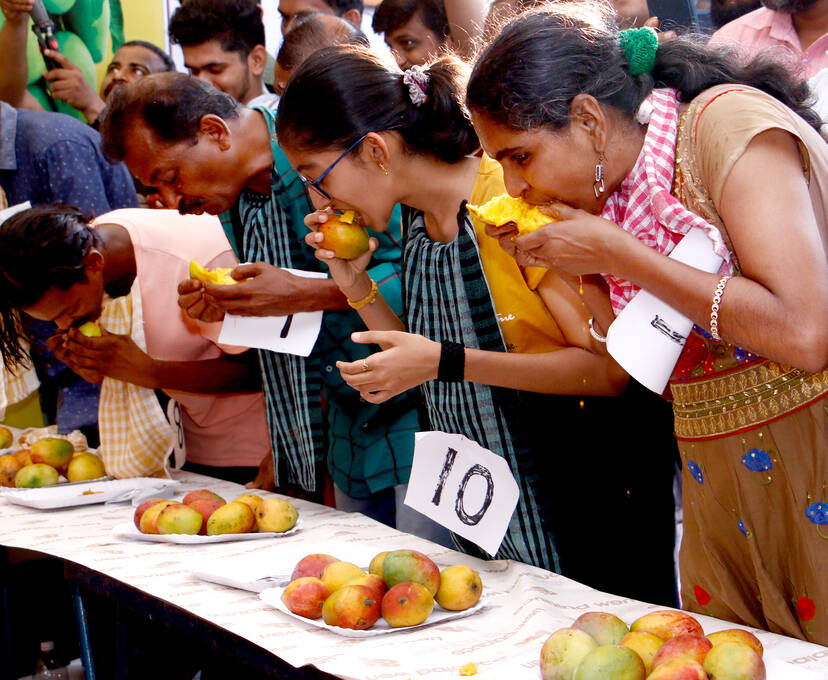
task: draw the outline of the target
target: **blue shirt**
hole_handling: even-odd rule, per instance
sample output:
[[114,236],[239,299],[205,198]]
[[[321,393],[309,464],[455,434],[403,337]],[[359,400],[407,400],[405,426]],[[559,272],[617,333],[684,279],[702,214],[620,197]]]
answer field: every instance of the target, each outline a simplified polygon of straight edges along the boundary
[[119,208],[138,207],[133,180],[123,164],[113,165],[106,160],[102,151],[100,135],[90,127],[67,115],[56,113],[16,109],[0,101],[0,184],[6,193],[9,205],[30,201],[33,205],[57,201],[75,206],[96,216]]

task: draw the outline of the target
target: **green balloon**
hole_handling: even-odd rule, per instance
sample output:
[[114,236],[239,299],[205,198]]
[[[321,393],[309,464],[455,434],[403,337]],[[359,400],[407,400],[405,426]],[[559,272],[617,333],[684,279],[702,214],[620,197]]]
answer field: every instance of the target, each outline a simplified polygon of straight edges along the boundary
[[26,48],[26,53],[28,69],[28,83],[31,84],[41,78],[46,68],[44,60],[40,51],[38,42],[35,34],[31,29],[32,23],[30,19]]
[[44,110],[49,111],[55,111],[54,103],[47,91],[44,79],[31,84],[27,88],[28,92],[40,103]]
[[75,0],[43,0],[43,3],[47,11],[52,14],[62,14],[72,8],[75,3]]
[[110,27],[110,5],[109,0],[77,0],[73,8],[64,17],[64,25],[79,36],[87,47],[95,63],[100,63],[106,54]]
[[[96,91],[96,73],[94,63],[88,49],[80,38],[74,33],[67,31],[61,31],[56,34],[56,38],[60,47],[60,51],[79,68],[92,88]],[[61,112],[72,115],[85,122],[85,116],[61,100],[55,100],[56,109]]]

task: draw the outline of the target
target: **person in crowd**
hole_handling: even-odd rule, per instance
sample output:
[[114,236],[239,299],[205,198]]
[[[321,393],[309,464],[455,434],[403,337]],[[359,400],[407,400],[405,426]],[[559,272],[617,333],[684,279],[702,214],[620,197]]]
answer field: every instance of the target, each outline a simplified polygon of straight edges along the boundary
[[377,33],[383,34],[384,39],[401,69],[406,69],[413,65],[422,65],[438,55],[440,51],[450,45],[450,27],[443,0],[384,0],[375,11],[372,21],[372,28]]
[[[0,101],[0,186],[5,192],[9,205],[25,203],[71,202],[90,214],[102,214],[118,208],[137,206],[135,190],[127,168],[120,164],[111,164],[103,155],[99,133],[75,119],[63,114],[14,108]],[[45,346],[46,339],[53,334],[55,326],[27,320],[26,324],[33,343],[33,353],[41,379],[40,399],[48,422],[56,422],[61,433],[81,429],[92,442],[96,441],[95,427],[97,415],[98,388],[80,379],[54,358]]]
[[376,8],[372,22],[372,28],[377,33],[383,34],[386,43],[391,50],[400,68],[406,69],[413,65],[422,65],[439,55],[441,51],[449,49],[466,58],[471,58],[479,41],[487,10],[487,4],[478,0],[385,0]]
[[[292,170],[274,137],[275,113],[263,108],[246,109],[200,80],[180,74],[164,74],[114,91],[101,128],[109,156],[123,159],[140,181],[156,187],[166,203],[182,212],[221,214],[226,232],[240,259],[254,263],[238,267],[233,274],[241,283],[225,287],[185,280],[179,288],[181,305],[195,318],[217,320],[229,313],[262,316],[285,316],[304,311],[324,311],[322,327],[311,358],[260,350],[260,359],[274,455],[276,484],[292,493],[321,494],[323,477],[318,462],[327,460],[339,508],[360,511],[410,533],[441,540],[441,528],[402,504],[412,462],[414,433],[419,427],[412,395],[402,395],[380,407],[366,404],[348,387],[334,368],[336,360],[351,361],[367,357],[369,350],[349,340],[351,332],[360,328],[359,318],[344,311],[350,305],[332,280],[299,277],[286,269],[318,270],[322,267],[300,240],[306,231],[302,220],[312,207],[299,177]],[[381,248],[371,273],[389,298],[401,307],[399,268],[400,221],[398,212],[390,233],[381,234]],[[327,428],[323,420],[322,396],[327,402]]]
[[285,35],[276,58],[274,70],[274,86],[278,93],[282,93],[292,72],[309,56],[321,48],[338,44],[356,44],[369,45],[368,39],[359,27],[341,18],[333,15],[316,12],[302,16]]
[[[329,249],[316,251],[370,330],[354,337],[359,342],[384,348],[363,360],[338,364],[345,379],[367,402],[378,403],[416,386],[422,388],[430,429],[462,434],[505,458],[521,489],[520,501],[497,557],[515,559],[555,571],[601,589],[666,604],[674,602],[672,465],[669,408],[646,445],[628,418],[646,406],[659,410],[658,398],[634,384],[619,398],[629,378],[589,333],[590,321],[579,291],[605,307],[599,314],[607,324],[612,314],[606,294],[592,283],[543,269],[521,270],[465,211],[466,199],[478,204],[506,192],[497,162],[474,155],[480,144],[461,107],[464,68],[451,55],[404,73],[363,48],[346,46],[319,51],[298,69],[283,95],[276,130],[291,164],[305,177],[318,211],[306,219],[312,229],[328,219],[328,209],[358,211],[367,225],[384,225],[395,203],[404,203],[403,283],[406,294],[403,322],[387,305],[366,269],[372,253],[351,261],[337,260]],[[642,577],[632,562],[606,570],[604,557],[617,551],[646,551],[660,565]],[[607,515],[626,526],[653,521],[651,532],[634,539],[622,532],[585,541]],[[363,84],[358,101],[348,94],[354,81]],[[579,499],[570,490],[583,486],[590,499]],[[314,232],[306,240],[318,248],[322,234]],[[458,545],[474,553],[471,545],[457,538]],[[315,104],[325,93],[325,112]]]
[[278,103],[278,97],[266,89],[263,78],[267,60],[265,45],[265,34],[261,8],[256,0],[190,0],[177,9],[170,20],[169,33],[172,42],[181,45],[186,66],[192,75],[231,95],[240,103],[250,107],[259,105],[274,109]]
[[[176,70],[173,61],[164,51],[151,43],[139,39],[124,43],[117,49],[101,83],[100,92],[96,93],[79,68],[62,53],[49,50],[45,51],[46,56],[58,63],[60,67],[43,73],[52,97],[65,102],[82,113],[90,125],[94,126],[110,91],[117,84],[131,82],[148,74]],[[0,0],[0,7],[5,17],[5,23],[0,30],[0,62],[5,66],[0,72],[0,100],[16,107],[38,110],[42,110],[40,103],[27,92],[28,64],[26,57],[26,48],[32,0]]]
[[[790,77],[777,62],[761,60],[741,67],[724,53],[682,37],[662,44],[642,32],[618,35],[603,18],[568,6],[522,16],[506,27],[481,55],[470,78],[466,101],[486,152],[501,160],[509,192],[548,208],[559,220],[513,242],[514,230],[497,230],[499,239],[525,265],[549,266],[576,276],[604,272],[617,314],[641,287],[694,321],[670,385],[683,470],[684,530],[680,560],[683,608],[823,644],[828,643],[828,619],[820,603],[828,601],[828,586],[822,565],[828,562],[824,484],[828,471],[825,412],[828,389],[828,315],[815,311],[828,309],[828,200],[828,148],[814,128],[821,122],[807,106],[807,85]],[[724,264],[712,275],[666,256],[689,229],[701,229]],[[642,429],[648,426],[648,413],[639,414]]]
[[319,12],[340,17],[358,27],[361,26],[362,17],[364,6],[363,0],[279,0],[278,9],[281,19],[281,31],[284,36],[292,27],[295,20],[305,14],[315,12]]
[[809,79],[828,66],[828,0],[761,0],[762,6],[726,24],[714,33],[710,41],[712,45],[735,46],[746,62],[755,57],[773,55],[784,62],[792,74]]
[[[117,210],[91,220],[75,207],[57,204],[32,208],[13,216],[0,227],[0,292],[3,359],[11,365],[20,358],[17,314],[21,311],[39,320],[56,322],[59,332],[49,341],[57,356],[87,381],[99,384],[107,378],[147,388],[148,397],[155,402],[153,390],[160,389],[180,404],[188,470],[241,483],[251,481],[263,456],[271,451],[257,357],[253,351],[218,345],[219,323],[206,324],[189,318],[178,306],[177,283],[187,276],[191,258],[209,267],[233,267],[238,263],[217,219],[210,216],[183,216],[173,211]],[[99,417],[102,456],[108,464],[118,447],[117,436],[125,430],[118,416],[118,391],[107,394],[105,381]],[[140,471],[147,475],[163,470],[170,449],[161,444],[154,462]],[[77,330],[81,324],[101,318],[102,337],[86,337]],[[143,430],[155,418],[166,424],[157,402],[139,427]],[[122,320],[109,306],[128,298],[128,310]],[[116,460],[109,473],[132,470],[128,464]],[[144,448],[127,452],[133,457],[147,456]],[[106,329],[120,324],[125,332]]]
[[728,23],[742,16],[759,8],[761,4],[759,0],[711,0],[709,13],[711,22],[714,30],[718,30]]

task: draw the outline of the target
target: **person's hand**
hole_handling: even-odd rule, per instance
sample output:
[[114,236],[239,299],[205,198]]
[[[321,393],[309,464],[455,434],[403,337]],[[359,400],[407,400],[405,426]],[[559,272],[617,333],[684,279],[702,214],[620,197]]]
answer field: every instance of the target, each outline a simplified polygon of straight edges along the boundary
[[310,300],[310,287],[317,281],[295,275],[281,268],[265,263],[241,264],[231,272],[231,276],[241,282],[233,285],[217,285],[204,282],[202,295],[206,304],[232,314],[244,316],[283,316],[316,309],[316,303]]
[[72,364],[68,352],[69,332],[64,330],[59,330],[55,335],[47,339],[46,346],[55,356],[58,360],[66,364],[75,373],[88,382],[95,384],[100,384],[104,376],[96,370],[88,370]]
[[49,84],[49,89],[53,98],[62,100],[74,108],[83,113],[90,123],[94,121],[104,108],[104,103],[93,89],[78,66],[62,53],[46,49],[43,55],[59,63],[61,67],[44,72],[44,78]]
[[34,4],[33,0],[0,0],[0,8],[8,23],[12,23],[17,24],[27,22],[30,16],[30,12]]
[[671,40],[677,37],[677,33],[673,30],[663,31],[659,30],[659,20],[657,16],[651,16],[644,22],[643,26],[652,28],[656,30],[659,43]]
[[486,223],[485,228],[486,234],[497,240],[504,251],[511,256],[515,257],[516,250],[515,241],[519,232],[515,222],[509,222],[498,226]]
[[245,484],[245,488],[252,489],[261,489],[271,491],[275,491],[275,482],[272,451],[268,451],[259,464],[259,469],[256,476],[252,481]]
[[560,203],[541,205],[541,211],[559,220],[515,239],[517,261],[523,266],[537,266],[550,268],[573,275],[608,273],[614,273],[613,254],[619,239],[629,235],[616,225],[608,220]]
[[370,403],[379,404],[407,390],[437,377],[441,351],[441,344],[419,335],[398,331],[365,331],[351,334],[352,341],[362,344],[379,344],[388,349],[354,362],[336,362],[344,381],[353,388],[359,391],[362,398]]
[[358,283],[369,264],[373,253],[379,245],[377,239],[369,238],[369,248],[368,252],[352,260],[343,260],[336,257],[333,251],[322,248],[320,244],[324,239],[324,235],[318,231],[320,225],[327,221],[332,212],[330,208],[313,212],[305,217],[305,224],[311,231],[305,238],[305,242],[315,250],[315,256],[328,265],[331,277],[343,291],[351,290]]
[[85,337],[74,327],[67,332],[63,346],[64,358],[60,357],[72,370],[82,375],[97,375],[147,387],[154,388],[153,378],[154,360],[137,346],[129,336],[113,334],[103,329],[101,337]]
[[212,323],[222,321],[225,315],[225,310],[210,304],[204,299],[204,287],[201,281],[194,279],[187,279],[182,281],[178,285],[178,303],[188,316],[206,323]]

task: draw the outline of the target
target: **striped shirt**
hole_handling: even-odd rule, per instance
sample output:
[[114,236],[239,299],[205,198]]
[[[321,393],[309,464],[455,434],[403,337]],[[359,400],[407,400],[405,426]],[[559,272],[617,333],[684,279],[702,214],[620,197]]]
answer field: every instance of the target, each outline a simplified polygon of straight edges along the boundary
[[[347,386],[336,366],[336,361],[356,361],[373,353],[376,348],[351,342],[350,333],[366,329],[357,313],[349,311],[325,311],[321,332],[310,358],[259,350],[267,412],[275,460],[274,470],[277,485],[288,482],[312,491],[320,488],[316,473],[319,463],[327,458],[327,467],[338,487],[354,498],[366,498],[382,489],[408,482],[413,455],[414,434],[419,428],[414,399],[408,393],[376,406],[362,400],[358,392]],[[314,251],[304,243],[304,216],[314,210],[297,174],[292,170],[277,143],[274,132],[275,112],[256,106],[263,115],[271,133],[271,147],[274,155],[270,196],[244,190],[233,209],[221,216],[224,229],[240,260],[321,272],[325,267],[314,257]],[[401,222],[397,208],[386,233],[371,233],[381,244],[374,253],[369,274],[376,281],[383,296],[398,314],[401,309],[400,256]],[[323,422],[322,396],[327,404],[327,422]]]

